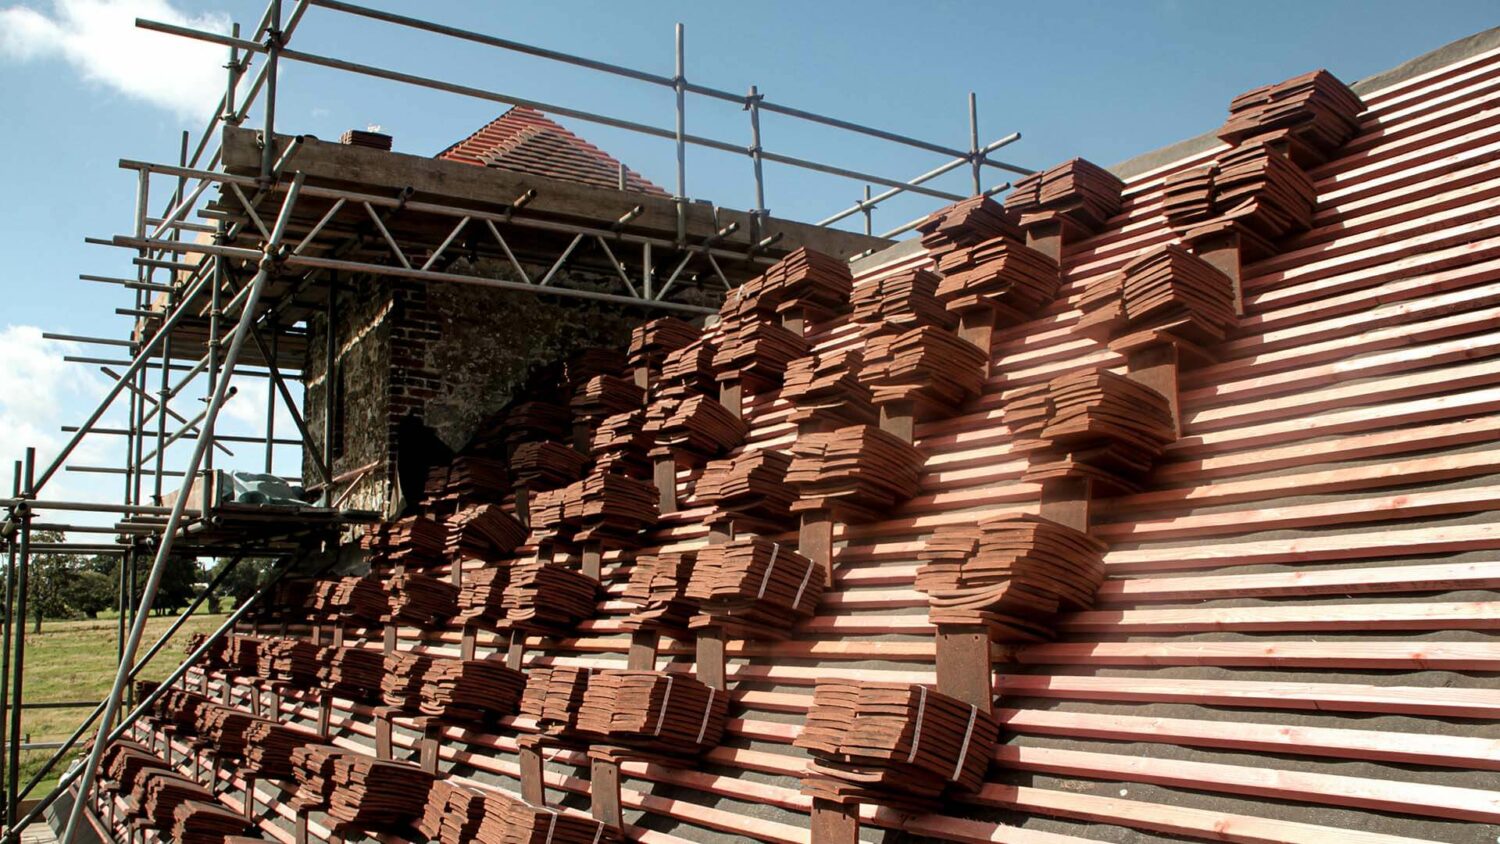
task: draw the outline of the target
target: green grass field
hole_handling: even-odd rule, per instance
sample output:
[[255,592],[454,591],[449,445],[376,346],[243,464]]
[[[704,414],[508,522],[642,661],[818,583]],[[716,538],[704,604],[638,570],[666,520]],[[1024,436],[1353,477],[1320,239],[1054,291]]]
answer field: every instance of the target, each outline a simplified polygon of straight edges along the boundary
[[[25,665],[25,703],[99,700],[109,691],[116,671],[118,650],[117,621],[112,619],[80,621],[45,621],[40,634],[31,633],[28,622]],[[33,742],[64,741],[92,709],[92,704],[86,708],[23,710],[22,738]],[[185,643],[193,633],[213,631],[223,620],[223,615],[194,615],[142,673],[142,679],[162,679],[183,660]],[[52,754],[51,750],[22,752],[23,784]],[[149,618],[142,647],[143,651],[174,622],[172,617]],[[44,795],[67,764],[61,762],[50,777],[31,792],[33,797]]]

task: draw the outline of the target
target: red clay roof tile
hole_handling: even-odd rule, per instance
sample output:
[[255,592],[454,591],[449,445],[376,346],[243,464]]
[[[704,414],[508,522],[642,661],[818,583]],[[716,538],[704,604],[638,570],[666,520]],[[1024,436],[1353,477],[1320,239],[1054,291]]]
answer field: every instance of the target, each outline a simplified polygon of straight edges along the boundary
[[[566,129],[537,110],[517,105],[463,140],[454,144],[437,155],[439,159],[504,169],[609,188],[617,187],[621,162]],[[626,167],[626,185],[629,190],[665,196],[668,192]]]

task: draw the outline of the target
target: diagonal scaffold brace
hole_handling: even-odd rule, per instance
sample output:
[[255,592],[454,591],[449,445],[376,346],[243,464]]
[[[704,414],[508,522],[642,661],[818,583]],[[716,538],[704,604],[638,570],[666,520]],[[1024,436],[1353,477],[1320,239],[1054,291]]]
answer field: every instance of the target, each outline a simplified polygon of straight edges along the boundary
[[[280,580],[292,567],[289,558],[276,568],[264,584],[243,602],[149,695],[138,702],[133,710],[108,734],[111,742],[125,735],[138,718],[144,714],[225,636],[276,587]],[[54,789],[41,799],[0,838],[0,844],[17,844],[23,831],[38,819],[82,774],[83,767],[75,767],[62,775]],[[168,630],[132,669],[132,677],[146,666],[152,657],[171,637],[174,630]],[[87,721],[65,745],[70,745],[104,709],[105,701],[101,701]],[[26,795],[49,768],[44,767],[21,794]],[[52,765],[68,752],[66,746],[57,750],[48,765]],[[178,619],[189,617],[187,612]]]
[[[163,532],[112,688],[107,698],[101,726],[79,779],[77,798],[73,803],[61,842],[67,844],[73,842],[109,736],[109,730],[118,714],[122,697],[143,636],[147,619],[173,547],[176,532],[187,504],[191,487],[203,462],[211,437],[202,437],[197,440],[184,475],[183,483]],[[256,318],[260,298],[279,261],[283,239],[303,183],[303,174],[298,172],[293,178],[270,238],[263,252],[258,271],[247,286],[249,291],[240,314],[238,326],[223,364],[223,374],[210,401],[204,424],[206,430],[213,430],[220,410],[226,400],[233,373]]]

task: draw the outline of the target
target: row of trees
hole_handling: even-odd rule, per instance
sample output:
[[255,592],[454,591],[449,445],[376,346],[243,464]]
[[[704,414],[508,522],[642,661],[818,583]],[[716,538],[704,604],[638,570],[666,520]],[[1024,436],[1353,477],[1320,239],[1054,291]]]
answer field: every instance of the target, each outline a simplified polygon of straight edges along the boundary
[[[34,632],[40,632],[43,619],[76,619],[97,617],[99,613],[118,609],[121,557],[51,553],[33,554],[28,578],[27,615],[32,619]],[[174,557],[169,560],[153,605],[155,614],[173,614],[190,604],[229,561],[223,558],[206,567],[193,557]],[[221,603],[236,604],[254,592],[260,585],[269,561],[246,559],[241,562],[208,600],[208,611],[218,612]],[[61,543],[64,537],[58,532],[36,531],[32,541],[40,543]],[[147,573],[144,566],[138,571],[132,603],[139,603]],[[0,589],[6,575],[0,571]]]

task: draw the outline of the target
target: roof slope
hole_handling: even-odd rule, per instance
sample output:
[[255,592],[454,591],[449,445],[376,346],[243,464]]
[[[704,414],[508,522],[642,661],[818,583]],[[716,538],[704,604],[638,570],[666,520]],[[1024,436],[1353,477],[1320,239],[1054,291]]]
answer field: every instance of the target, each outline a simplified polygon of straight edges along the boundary
[[[609,188],[618,187],[621,162],[553,121],[537,110],[523,106],[515,106],[465,139],[454,144],[437,155],[439,159],[493,167]],[[626,187],[630,190],[664,196],[667,192],[626,167]]]
[[[1184,438],[1170,448],[1149,492],[1107,503],[1098,534],[1113,543],[1099,610],[1064,617],[1062,641],[1018,648],[996,680],[1007,737],[983,793],[943,814],[909,817],[867,809],[866,823],[946,840],[1023,842],[1208,840],[1301,842],[1494,839],[1500,808],[1492,771],[1500,766],[1499,646],[1490,632],[1500,624],[1499,448],[1500,312],[1500,120],[1493,107],[1500,84],[1500,57],[1491,52],[1367,96],[1361,132],[1330,162],[1312,171],[1319,195],[1314,229],[1281,244],[1281,254],[1245,268],[1248,314],[1220,364],[1190,373],[1183,388]],[[1019,480],[1026,465],[1001,419],[1003,392],[1081,368],[1124,365],[1115,353],[1070,332],[1084,285],[1175,237],[1160,213],[1162,175],[1212,157],[1211,152],[1130,181],[1124,209],[1100,235],[1069,248],[1062,295],[1042,316],[996,337],[989,387],[965,414],[917,428],[916,445],[926,453],[925,492],[883,521],[846,527],[836,535],[835,584],[819,612],[791,641],[731,645],[732,719],[726,741],[694,769],[627,764],[624,801],[655,840],[806,841],[810,802],[795,781],[806,757],[792,745],[818,677],[932,682],[935,645],[923,594],[913,588],[917,551],[934,528],[1009,512],[1036,512],[1040,488]],[[537,644],[536,664],[622,665],[629,642],[620,624],[629,608],[616,602],[572,639]],[[775,394],[749,397],[750,447],[786,447],[796,434]],[[660,540],[675,547],[707,541],[703,508],[664,517]],[[819,350],[863,343],[855,325],[833,325],[814,338]],[[863,270],[857,284],[930,259],[919,254]],[[691,642],[663,648],[677,670],[691,671]],[[623,563],[610,578],[617,596],[628,573]]]
[[[1491,52],[1367,96],[1362,130],[1333,160],[1313,171],[1319,198],[1314,229],[1281,244],[1280,254],[1245,268],[1248,314],[1220,364],[1189,373],[1183,385],[1184,438],[1170,447],[1149,491],[1107,503],[1094,534],[1112,543],[1099,609],[1062,617],[1067,636],[1057,643],[1019,647],[996,681],[1008,739],[975,806],[954,806],[952,814],[976,820],[966,840],[1041,841],[1082,840],[1393,841],[1385,836],[1446,841],[1493,840],[1500,818],[1498,644],[1500,464],[1500,332],[1500,167],[1499,54]],[[1003,391],[1083,368],[1124,366],[1123,358],[1071,332],[1083,288],[1174,237],[1160,214],[1162,176],[1212,157],[1216,150],[1131,180],[1124,210],[1103,233],[1068,250],[1063,294],[1041,318],[997,336],[990,389],[963,416],[917,428],[917,444],[927,452],[926,493],[884,522],[847,528],[834,562],[841,587],[799,642],[759,649],[778,660],[754,660],[740,671],[801,693],[813,677],[848,670],[866,679],[932,680],[932,631],[911,581],[922,540],[933,528],[1009,512],[1036,512],[1039,487],[1019,481],[1026,464],[1000,419]],[[747,723],[807,702],[789,695],[756,696]],[[759,412],[761,442],[784,441],[791,433],[768,402]],[[926,817],[904,822],[907,829],[951,831],[956,820]],[[857,283],[927,260],[920,255],[865,272]],[[845,328],[825,336],[819,347],[860,342]],[[803,674],[788,661],[808,653],[825,654]]]
[[[1046,844],[1193,840],[1308,844],[1494,840],[1500,827],[1500,688],[1500,561],[1500,330],[1500,51],[1491,51],[1366,94],[1360,133],[1312,175],[1318,195],[1314,228],[1280,244],[1280,254],[1244,267],[1247,314],[1218,362],[1183,378],[1183,437],[1169,448],[1147,491],[1104,503],[1095,534],[1112,543],[1098,608],[1062,616],[1059,642],[1015,647],[995,679],[1004,734],[985,788],[939,813],[911,816],[863,807],[869,830],[901,830],[910,839]],[[926,454],[922,494],[882,520],[838,529],[831,586],[816,616],[785,641],[729,644],[730,716],[723,745],[681,765],[642,760],[622,763],[622,801],[633,838],[652,844],[729,840],[806,844],[811,801],[797,784],[808,757],[792,745],[819,677],[933,682],[935,644],[925,596],[913,588],[918,552],[935,527],[1037,509],[1040,488],[1021,480],[1027,462],[1001,418],[1005,391],[1083,368],[1123,366],[1120,356],[1072,332],[1084,286],[1176,237],[1161,215],[1162,176],[1213,157],[1213,150],[1130,179],[1124,208],[1100,234],[1068,249],[1060,297],[1033,320],[996,336],[986,392],[956,417],[917,426],[915,444]],[[610,553],[604,572],[610,600],[570,638],[527,638],[526,665],[625,666],[628,560]],[[445,728],[442,753],[473,778],[518,793],[517,734],[534,726],[508,717],[495,730]],[[706,544],[708,508],[694,506],[692,473],[682,474],[685,510],[663,518],[646,552]],[[796,437],[786,402],[773,392],[746,398],[750,448],[784,447]],[[570,807],[586,806],[588,755],[563,749],[547,756],[547,783]],[[453,655],[457,632],[401,630],[405,647]],[[860,326],[832,322],[810,338],[818,350],[863,344]],[[373,738],[370,708],[341,702],[334,724]],[[857,285],[931,259],[920,252],[862,268]],[[691,673],[692,642],[664,642],[661,666]],[[483,654],[503,641],[482,633]]]

